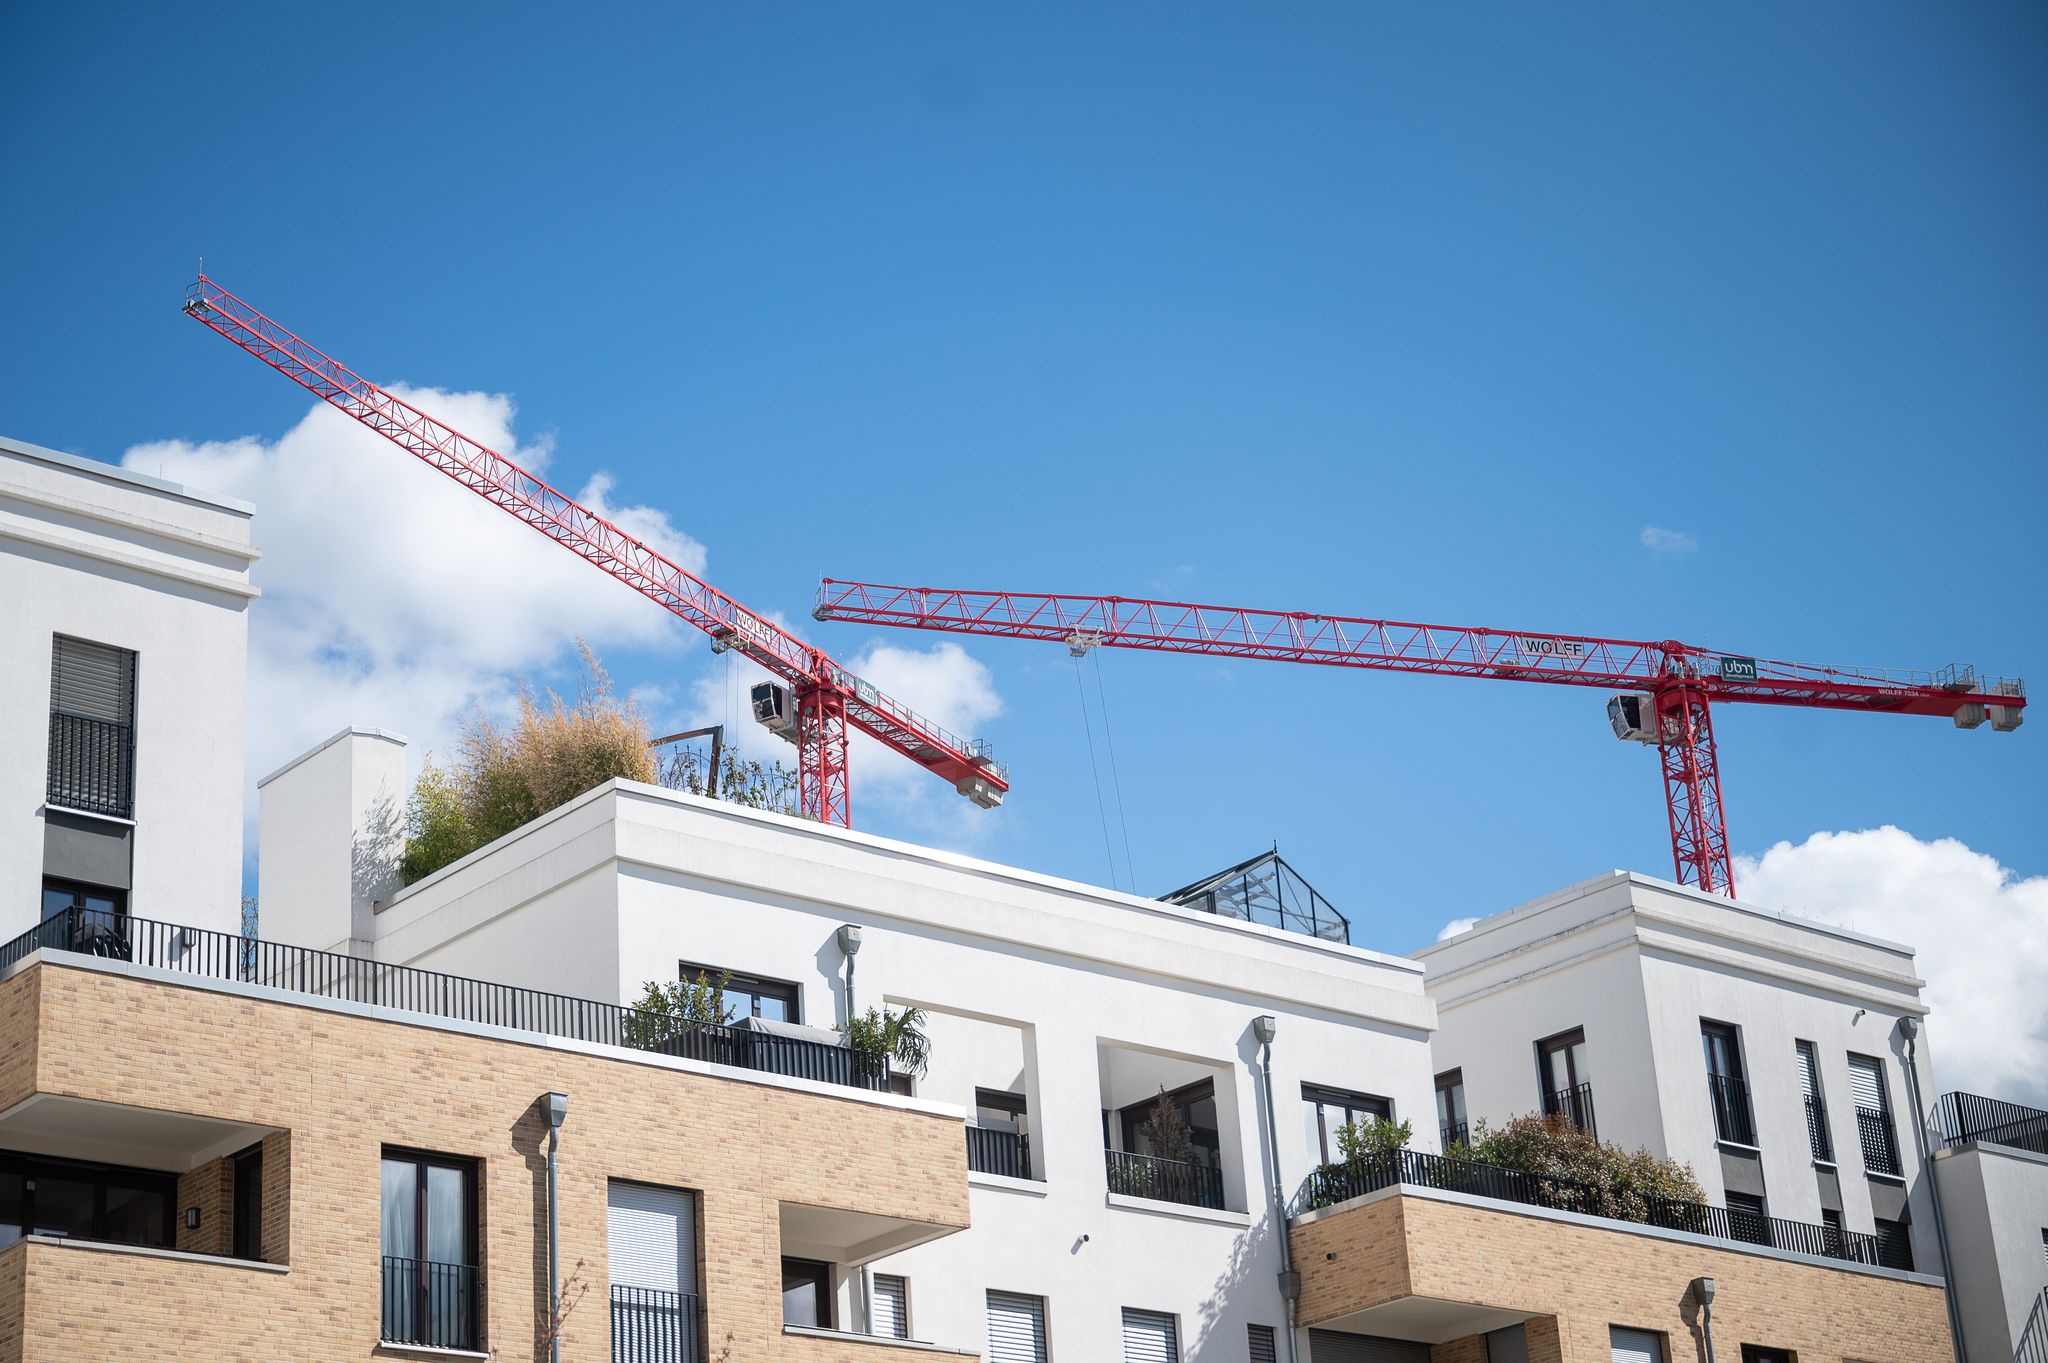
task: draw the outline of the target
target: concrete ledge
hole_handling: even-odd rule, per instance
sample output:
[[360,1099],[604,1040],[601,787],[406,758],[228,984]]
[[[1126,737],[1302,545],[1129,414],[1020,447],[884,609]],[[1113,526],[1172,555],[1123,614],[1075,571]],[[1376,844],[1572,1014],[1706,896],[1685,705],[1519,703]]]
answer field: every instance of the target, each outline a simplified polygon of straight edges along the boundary
[[1050,1195],[1046,1181],[1024,1179],[979,1172],[970,1169],[968,1175],[969,1185],[1000,1191],[1042,1198]]
[[438,1359],[486,1360],[493,1357],[491,1353],[434,1346],[405,1344],[380,1340],[375,1349],[376,1355]]
[[215,1266],[281,1275],[289,1273],[289,1266],[158,1247],[86,1240],[30,1233],[17,1243],[85,1251],[102,1252]]
[[782,1331],[785,1336],[809,1338],[954,1356],[978,1357],[978,1352],[922,1341],[789,1325],[784,1325]]
[[1941,1276],[1874,1266],[1846,1260],[1655,1227],[1637,1223],[1558,1210],[1410,1184],[1399,1184],[1289,1218],[1289,1226],[1300,1226],[1397,1196],[1472,1207],[1503,1214],[1655,1239],[1928,1286],[1943,1287]]
[[1109,1192],[1106,1195],[1106,1205],[1115,1208],[1218,1225],[1238,1229],[1246,1229],[1251,1225],[1249,1213],[1205,1208]]

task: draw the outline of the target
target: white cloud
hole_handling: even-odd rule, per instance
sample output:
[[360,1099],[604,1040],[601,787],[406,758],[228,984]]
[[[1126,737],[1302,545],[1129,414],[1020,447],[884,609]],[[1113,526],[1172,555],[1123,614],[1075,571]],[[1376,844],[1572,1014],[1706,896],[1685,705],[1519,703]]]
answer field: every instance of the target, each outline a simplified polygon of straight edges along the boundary
[[1441,942],[1468,931],[1480,920],[1476,917],[1463,917],[1451,920],[1439,931],[1435,940]]
[[[445,748],[470,705],[503,708],[522,674],[538,675],[562,665],[579,635],[602,654],[608,646],[648,647],[690,637],[658,607],[325,404],[315,403],[305,418],[273,443],[253,437],[199,444],[171,440],[134,447],[124,457],[125,466],[254,502],[253,538],[263,553],[253,576],[266,595],[251,608],[248,761],[261,775],[351,721],[393,729],[413,739],[415,762],[426,748]],[[550,441],[519,446],[509,396],[393,387],[393,391],[537,473],[549,462]],[[612,480],[599,473],[576,495],[693,571],[702,572],[705,551],[653,508],[611,505]]]
[[1951,838],[1926,842],[1890,825],[1871,830],[1815,834],[1799,845],[1781,841],[1758,858],[1738,857],[1734,875],[1742,898],[1914,946],[1929,1005],[1928,1043],[1940,1091],[1959,1089],[2036,1105],[2048,1105],[2048,933],[2048,877],[2020,878],[1993,858]]
[[1653,525],[1645,525],[1639,534],[1640,545],[1654,555],[1673,557],[1689,555],[1698,549],[1698,539],[1692,534]]

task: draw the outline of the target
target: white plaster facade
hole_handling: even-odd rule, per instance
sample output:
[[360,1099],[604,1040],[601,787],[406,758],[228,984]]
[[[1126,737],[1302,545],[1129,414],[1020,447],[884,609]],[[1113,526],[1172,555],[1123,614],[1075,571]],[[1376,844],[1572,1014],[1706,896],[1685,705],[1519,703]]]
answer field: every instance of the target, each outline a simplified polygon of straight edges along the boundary
[[248,610],[259,592],[250,582],[252,509],[247,504],[14,440],[0,439],[0,753],[0,932],[0,940],[27,930],[38,921],[45,868],[53,637],[59,634],[133,651],[135,758],[128,911],[141,916],[233,932],[238,928],[243,846],[244,721]]
[[[849,922],[863,929],[855,978],[857,1006],[915,1004],[929,1011],[934,1059],[916,1094],[972,1112],[977,1087],[1026,1095],[1034,1178],[972,1174],[972,1229],[943,1243],[881,1258],[869,1270],[906,1277],[913,1336],[977,1353],[986,1345],[988,1289],[1044,1297],[1053,1358],[1118,1357],[1122,1307],[1174,1314],[1185,1359],[1242,1360],[1250,1324],[1285,1329],[1271,1169],[1252,1023],[1262,1013],[1279,1019],[1273,1052],[1281,1199],[1289,1199],[1314,1166],[1304,1126],[1304,1083],[1382,1097],[1433,1146],[1428,1035],[1434,1019],[1416,963],[963,857],[631,783],[613,781],[394,896],[372,918],[377,959],[588,997],[626,1001],[688,962],[796,983],[804,1023],[831,1028],[843,1016],[846,964],[836,933]],[[1105,1109],[1146,1100],[1199,1076],[1214,1080],[1224,1205],[1218,1211],[1112,1193],[1105,1170]],[[265,935],[300,922],[301,944],[330,948],[349,934],[339,915],[321,929],[265,892]],[[303,826],[270,827],[267,785],[262,863],[323,854],[300,843]],[[839,1275],[838,1321],[859,1329],[857,1274]],[[358,733],[338,746],[382,742]]]
[[[1926,1016],[1911,948],[1619,870],[1506,911],[1419,952],[1440,1025],[1431,1047],[1437,1072],[1462,1071],[1468,1121],[1494,1124],[1542,1109],[1537,1042],[1582,1028],[1595,1123],[1601,1139],[1689,1163],[1712,1203],[1724,1204],[1733,1179],[1760,1178],[1768,1216],[1817,1224],[1832,1200],[1848,1232],[1873,1233],[1878,1215],[1911,1222],[1915,1267],[1939,1273],[1939,1253],[1920,1169],[1926,1117],[1936,1097],[1925,1033],[1916,1044],[1924,1111],[1915,1121],[1899,1020]],[[1755,1130],[1753,1147],[1719,1138],[1702,1044],[1702,1024],[1710,1020],[1736,1029]],[[1902,1174],[1892,1177],[1866,1172],[1850,1090],[1850,1055],[1880,1060]],[[1834,1161],[1820,1160],[1811,1143],[1795,1048],[1799,1040],[1813,1045]]]
[[[1943,1201],[1953,1260],[1957,1306],[1970,1359],[2003,1362],[2012,1356],[2035,1310],[2048,1317],[2048,1155],[1986,1141],[1938,1151],[1934,1165]],[[2048,1339],[2048,1327],[2039,1326],[2035,1348]]]

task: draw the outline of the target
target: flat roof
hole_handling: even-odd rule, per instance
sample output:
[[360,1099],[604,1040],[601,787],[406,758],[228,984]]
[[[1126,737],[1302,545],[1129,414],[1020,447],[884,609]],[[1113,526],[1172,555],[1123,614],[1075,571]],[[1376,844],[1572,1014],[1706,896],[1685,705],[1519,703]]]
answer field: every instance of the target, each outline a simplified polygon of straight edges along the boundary
[[172,481],[136,472],[121,466],[54,450],[0,434],[0,450],[108,482],[119,483],[245,516],[252,516],[256,509],[253,504],[240,499],[193,489]]

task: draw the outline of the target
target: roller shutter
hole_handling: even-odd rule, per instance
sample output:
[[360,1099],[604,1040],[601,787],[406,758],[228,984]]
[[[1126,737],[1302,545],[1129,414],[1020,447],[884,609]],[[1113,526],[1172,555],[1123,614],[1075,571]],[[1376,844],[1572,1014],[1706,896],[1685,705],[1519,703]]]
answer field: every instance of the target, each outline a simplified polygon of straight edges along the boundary
[[1819,1099],[1820,1093],[1814,1049],[1807,1043],[1799,1042],[1796,1047],[1797,1062],[1803,1098],[1810,1101]]
[[695,1197],[690,1192],[615,1181],[608,1186],[608,1242],[611,1284],[667,1292],[695,1293],[696,1259]]
[[1175,1318],[1168,1314],[1124,1308],[1122,1313],[1123,1327],[1123,1363],[1178,1363],[1177,1331]]
[[1248,1353],[1249,1363],[1277,1363],[1276,1332],[1273,1326],[1250,1324],[1248,1328]]
[[986,1363],[1047,1363],[1045,1308],[1044,1298],[989,1290],[987,1294],[989,1345]]
[[1868,1058],[1852,1056],[1849,1060],[1849,1072],[1852,1097],[1857,1107],[1877,1111],[1886,1111],[1882,1070],[1879,1062]]
[[133,723],[134,652],[61,636],[53,637],[51,708],[60,712],[123,725]]
[[1665,1363],[1661,1338],[1653,1333],[1610,1326],[1611,1363]]
[[871,1287],[874,1318],[873,1334],[887,1338],[908,1339],[907,1284],[904,1276],[877,1274],[873,1276]]
[[1310,1330],[1310,1363],[1430,1363],[1429,1345],[1408,1341],[1322,1330]]

